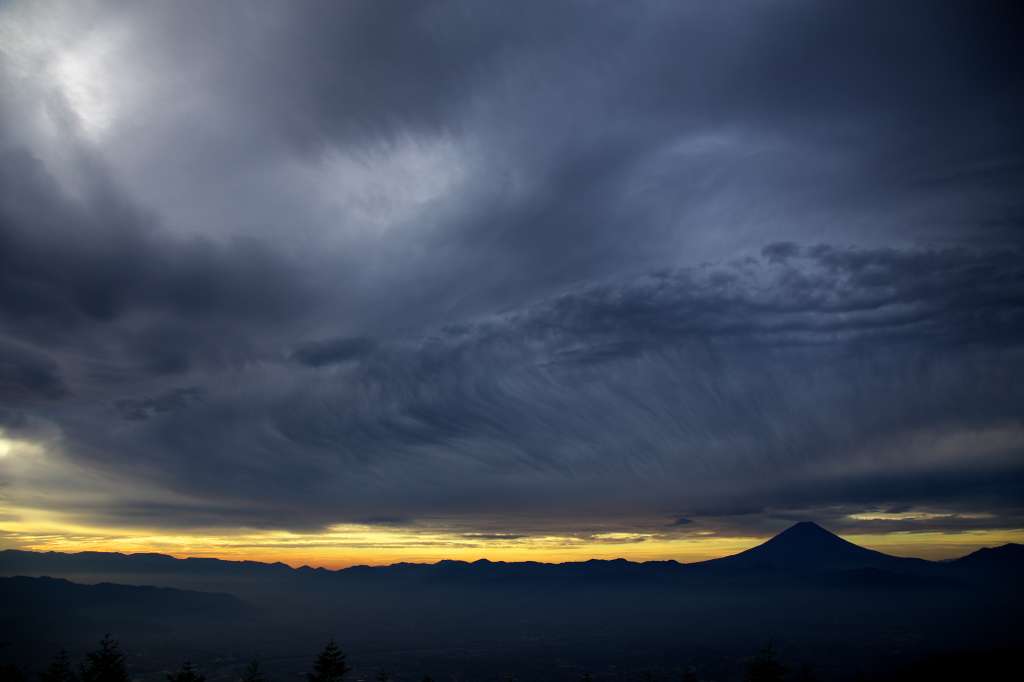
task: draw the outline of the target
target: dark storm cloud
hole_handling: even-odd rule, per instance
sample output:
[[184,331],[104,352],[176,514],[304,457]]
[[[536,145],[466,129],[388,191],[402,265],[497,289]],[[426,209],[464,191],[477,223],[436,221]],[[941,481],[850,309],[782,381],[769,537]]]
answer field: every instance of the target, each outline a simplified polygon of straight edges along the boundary
[[[1004,4],[900,3],[787,3],[647,5],[629,9],[567,2],[517,4],[515,9],[466,3],[297,5],[289,12],[228,5],[219,23],[239,22],[261,49],[232,35],[214,42],[208,11],[186,11],[159,30],[173,59],[190,63],[199,40],[210,87],[225,88],[225,102],[244,123],[245,134],[292,140],[319,154],[356,149],[369,156],[401,145],[406,138],[459,139],[484,161],[438,216],[424,215],[411,240],[435,255],[426,261],[393,260],[387,287],[414,289],[409,314],[421,325],[456,305],[473,315],[588,278],[677,266],[679,259],[716,259],[778,239],[872,243],[910,240],[1015,238],[971,229],[1017,205],[1012,189],[1020,185],[1024,142],[1016,122],[1024,113],[1019,48]],[[223,162],[202,148],[188,171],[204,175]],[[946,180],[982,167],[994,170],[948,194]],[[394,315],[376,324],[394,327]]]
[[9,346],[3,343],[0,347],[0,404],[10,407],[38,401],[49,401],[58,400],[68,393],[60,374],[59,368],[53,360],[33,350]]
[[342,521],[402,526],[423,518],[459,519],[468,537],[506,539],[530,532],[529,514],[615,525],[618,515],[649,514],[659,532],[684,533],[705,523],[754,528],[789,514],[845,519],[863,510],[934,508],[927,527],[1008,526],[1022,518],[1024,275],[1019,189],[1024,177],[1024,78],[1018,9],[1007,3],[883,2],[613,3],[288,3],[180,3],[163,9],[99,3],[70,16],[66,37],[44,44],[61,17],[9,11],[0,115],[0,387],[6,424],[47,422],[59,431],[61,452],[78,466],[122,474],[154,499],[112,494],[74,511],[147,524],[318,528]]
[[524,317],[526,328],[590,338],[613,338],[616,343],[596,346],[597,357],[633,356],[641,344],[676,343],[684,339],[755,337],[767,343],[816,343],[860,339],[914,342],[931,347],[967,343],[1019,345],[1024,333],[1024,249],[973,250],[964,248],[895,250],[891,248],[868,250],[815,246],[803,250],[793,243],[767,245],[762,251],[768,262],[746,259],[724,267],[692,269],[653,276],[630,286],[609,286],[559,298],[551,306]]
[[[278,523],[299,522],[281,510],[302,501],[305,521],[365,518],[368,511],[406,516],[474,509],[510,512],[542,507],[603,513],[648,504],[688,506],[688,516],[734,516],[757,499],[761,508],[822,508],[831,505],[928,504],[967,509],[983,500],[1018,517],[1022,437],[1019,344],[1024,296],[1017,252],[853,250],[810,248],[783,263],[761,260],[701,268],[590,289],[434,336],[381,346],[361,363],[302,379],[273,371],[248,378],[254,390],[212,388],[204,408],[156,416],[114,444],[87,424],[72,428],[78,438],[105,452],[150,450],[170,480],[258,516],[250,495],[271,506]],[[560,359],[596,347],[603,350],[583,364]],[[224,482],[229,474],[248,479],[244,491]],[[606,353],[626,340],[630,352]]]
[[205,391],[196,387],[171,389],[156,397],[138,400],[128,399],[122,399],[115,401],[116,407],[121,411],[124,418],[131,420],[148,420],[152,414],[176,411],[187,408],[196,401],[201,399]]
[[354,337],[321,341],[309,341],[302,344],[292,353],[291,358],[300,364],[310,367],[319,367],[330,364],[348,361],[366,354],[374,348],[375,342],[371,339],[360,337]]
[[154,219],[130,204],[115,189],[102,181],[81,201],[68,197],[38,159],[25,150],[15,148],[0,152],[0,304],[6,333],[50,348],[87,347],[86,353],[100,352],[95,346],[116,343],[120,351],[113,364],[134,363],[135,367],[156,374],[184,373],[195,362],[217,366],[244,362],[256,353],[250,340],[242,338],[248,325],[291,320],[303,307],[303,284],[292,266],[258,241],[241,237],[225,244],[200,239],[182,240],[161,235],[153,228]]
[[[629,8],[580,2],[527,2],[509,6],[482,6],[464,2],[402,3],[294,3],[290,12],[250,11],[251,3],[222,11],[221,21],[238,21],[266,32],[269,48],[243,72],[247,96],[266,99],[288,127],[317,147],[336,134],[357,141],[409,127],[445,128],[458,125],[469,101],[483,93],[507,105],[487,85],[526,86],[517,79],[528,76],[535,91],[521,104],[553,107],[547,117],[577,114],[596,97],[620,107],[592,112],[583,123],[593,125],[597,118],[654,116],[753,119],[756,125],[792,124],[795,111],[825,121],[861,121],[874,110],[898,126],[913,126],[923,135],[949,125],[967,125],[972,135],[1000,142],[1021,103],[1021,50],[1013,27],[1020,21],[1020,10],[1005,3],[908,2],[897,5],[878,1],[819,4],[803,2],[743,3],[728,5],[651,3]],[[204,12],[182,11],[178,31],[196,31],[211,18]],[[1003,158],[1019,158],[1021,150],[1009,148]],[[518,125],[544,125],[542,117]],[[567,96],[588,95],[575,105]],[[978,116],[995,127],[979,126]]]

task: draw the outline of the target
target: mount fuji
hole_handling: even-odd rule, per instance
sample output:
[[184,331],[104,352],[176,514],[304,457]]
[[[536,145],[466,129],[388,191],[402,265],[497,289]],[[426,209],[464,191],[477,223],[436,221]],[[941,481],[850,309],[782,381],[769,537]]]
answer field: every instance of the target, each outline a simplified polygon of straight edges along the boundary
[[737,554],[703,562],[699,565],[719,567],[749,567],[761,564],[769,564],[779,567],[797,567],[814,566],[833,569],[881,568],[894,561],[897,557],[862,547],[843,539],[812,522],[800,522],[762,544]]

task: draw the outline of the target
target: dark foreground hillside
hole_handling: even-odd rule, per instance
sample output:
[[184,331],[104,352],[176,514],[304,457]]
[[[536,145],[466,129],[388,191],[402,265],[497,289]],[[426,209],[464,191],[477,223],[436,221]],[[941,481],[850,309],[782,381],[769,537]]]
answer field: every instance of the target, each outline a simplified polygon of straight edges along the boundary
[[166,595],[142,588],[134,601],[111,601],[112,594],[98,595],[95,610],[83,610],[84,604],[40,597],[38,588],[14,611],[6,600],[12,590],[25,590],[23,584],[2,588],[5,604],[0,636],[39,670],[63,645],[78,659],[108,630],[121,638],[132,654],[132,675],[157,682],[189,656],[215,680],[233,680],[253,657],[262,660],[272,679],[299,681],[316,651],[331,636],[343,645],[355,669],[352,679],[372,679],[384,666],[395,680],[420,680],[425,673],[438,680],[501,679],[571,680],[587,668],[604,680],[637,679],[648,667],[669,680],[685,665],[694,665],[702,679],[725,682],[742,678],[742,664],[773,636],[783,658],[795,667],[807,664],[823,679],[852,680],[855,670],[877,678],[906,664],[946,652],[1009,648],[1021,642],[1021,594],[961,587],[879,588],[780,588],[763,579],[746,586],[695,589],[636,586],[582,585],[575,588],[452,586],[410,589],[396,586],[312,592],[282,590],[242,606],[216,599],[211,604],[192,595],[176,604],[166,604]]

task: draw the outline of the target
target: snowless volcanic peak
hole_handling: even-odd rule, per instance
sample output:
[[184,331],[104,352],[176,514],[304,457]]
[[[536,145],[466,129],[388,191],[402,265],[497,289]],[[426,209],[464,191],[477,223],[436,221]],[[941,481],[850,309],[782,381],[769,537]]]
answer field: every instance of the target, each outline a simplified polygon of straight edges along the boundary
[[761,564],[769,564],[781,567],[816,566],[840,569],[847,569],[867,567],[882,567],[897,557],[864,548],[843,539],[812,522],[800,522],[764,543],[738,554],[702,563],[718,566],[746,567]]

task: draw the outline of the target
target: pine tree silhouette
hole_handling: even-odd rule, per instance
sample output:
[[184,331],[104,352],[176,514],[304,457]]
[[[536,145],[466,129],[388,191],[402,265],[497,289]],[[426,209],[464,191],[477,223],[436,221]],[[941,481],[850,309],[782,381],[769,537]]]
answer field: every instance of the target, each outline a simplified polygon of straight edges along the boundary
[[101,641],[101,649],[85,654],[89,662],[88,668],[83,664],[79,664],[78,676],[82,682],[131,682],[126,669],[126,657],[119,647],[119,641],[113,640],[108,632]]
[[45,672],[39,672],[38,676],[42,682],[78,682],[78,679],[73,670],[66,649],[62,649]]
[[198,674],[193,668],[189,659],[175,675],[166,674],[167,682],[205,682],[207,678],[205,675]]
[[376,678],[376,682],[389,682],[389,678],[383,668]]
[[246,669],[240,682],[270,682],[259,670],[259,662],[254,660]]
[[313,665],[315,673],[306,673],[308,682],[340,682],[351,669],[345,665],[345,657],[331,639]]
[[[20,666],[16,664],[10,664],[0,668],[0,682],[27,682],[24,669]],[[27,669],[28,665],[23,667]]]
[[693,671],[693,667],[688,665],[683,670],[681,674],[681,682],[698,682],[698,679]]
[[[23,667],[13,663],[0,668],[0,682],[26,682],[25,672],[28,668],[30,664]],[[0,650],[10,645],[10,642],[0,642]]]
[[782,682],[789,671],[789,667],[775,659],[775,653],[772,649],[772,639],[769,640],[765,648],[761,650],[760,655],[751,663],[747,663],[747,674],[744,682]]
[[796,678],[796,682],[819,682],[817,678],[815,678],[811,672],[810,668],[805,664]]
[[593,682],[592,678],[589,673],[589,671],[587,668],[581,678],[581,682]]

